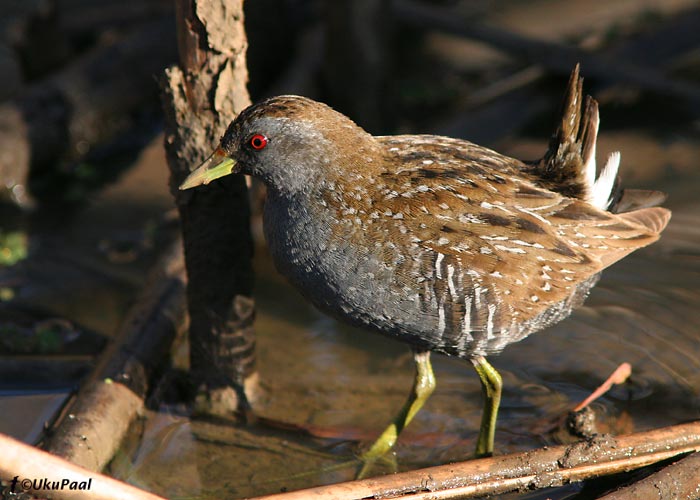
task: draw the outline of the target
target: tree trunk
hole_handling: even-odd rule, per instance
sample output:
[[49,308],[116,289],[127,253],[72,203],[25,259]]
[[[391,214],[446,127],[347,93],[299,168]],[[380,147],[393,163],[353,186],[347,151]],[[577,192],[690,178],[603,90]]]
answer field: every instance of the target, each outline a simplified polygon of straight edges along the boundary
[[251,102],[246,87],[248,77],[245,52],[247,43],[243,22],[243,0],[177,0],[176,8],[180,65],[167,70],[163,88],[163,98],[166,117],[166,133],[165,144],[170,171],[170,186],[181,216],[188,281],[187,295],[190,318],[190,357],[192,374],[199,387],[198,410],[220,414],[247,408],[257,393],[254,351],[255,341],[253,327],[254,303],[251,297],[253,280],[251,261],[253,247],[249,225],[249,210],[246,185],[242,176],[228,176],[205,188],[179,192],[178,187],[188,173],[212,152],[231,120]]

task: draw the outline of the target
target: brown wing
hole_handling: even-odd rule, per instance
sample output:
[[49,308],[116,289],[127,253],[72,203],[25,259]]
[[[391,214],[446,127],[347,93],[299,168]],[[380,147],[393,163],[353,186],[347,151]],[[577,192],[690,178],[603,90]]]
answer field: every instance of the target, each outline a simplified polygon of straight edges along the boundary
[[651,208],[617,216],[588,204],[536,186],[520,162],[467,142],[438,137],[418,136],[379,138],[402,167],[398,172],[380,172],[373,179],[379,198],[353,197],[351,188],[344,204],[352,210],[366,213],[370,222],[357,228],[366,240],[392,243],[376,245],[376,251],[388,262],[395,262],[394,284],[413,291],[418,283],[427,314],[438,315],[442,333],[485,331],[492,334],[540,315],[551,306],[570,297],[578,285],[629,253],[656,240],[668,217],[666,209]]

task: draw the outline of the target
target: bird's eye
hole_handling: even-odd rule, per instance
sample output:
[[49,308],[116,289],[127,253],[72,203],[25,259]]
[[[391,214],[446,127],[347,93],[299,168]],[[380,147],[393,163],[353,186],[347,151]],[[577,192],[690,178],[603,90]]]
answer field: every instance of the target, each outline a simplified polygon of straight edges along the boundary
[[254,150],[259,151],[265,148],[268,143],[267,137],[261,134],[254,134],[249,140],[249,144]]

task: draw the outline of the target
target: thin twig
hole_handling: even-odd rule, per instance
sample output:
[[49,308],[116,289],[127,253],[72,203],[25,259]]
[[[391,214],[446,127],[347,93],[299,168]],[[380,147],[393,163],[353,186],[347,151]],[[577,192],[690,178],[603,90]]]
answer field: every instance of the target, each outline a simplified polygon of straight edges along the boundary
[[572,411],[577,412],[581,410],[597,399],[610,390],[613,385],[625,383],[624,382],[628,379],[631,374],[631,364],[624,362],[608,377],[604,383],[600,385],[597,389],[575,407]]

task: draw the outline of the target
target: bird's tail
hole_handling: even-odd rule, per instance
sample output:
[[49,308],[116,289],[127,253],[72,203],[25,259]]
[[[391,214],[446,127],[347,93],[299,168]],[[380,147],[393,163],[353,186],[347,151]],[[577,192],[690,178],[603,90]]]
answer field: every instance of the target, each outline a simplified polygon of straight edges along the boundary
[[620,152],[615,152],[610,155],[604,167],[598,173],[596,163],[596,143],[599,124],[598,103],[589,96],[584,96],[582,89],[583,80],[579,75],[579,65],[577,64],[570,76],[562,108],[560,121],[550,141],[549,148],[537,166],[538,173],[542,180],[547,182],[549,188],[570,197],[582,199],[601,209],[608,209],[612,201],[620,160]]
[[[599,172],[596,163],[596,143],[600,121],[597,101],[588,95],[584,97],[582,85],[583,81],[579,74],[578,63],[571,73],[563,103],[560,121],[550,141],[547,151],[536,167],[539,176],[547,183],[549,188],[570,197],[582,199],[599,208],[617,213],[630,212],[660,205],[666,198],[665,193],[649,190],[619,189],[619,181],[618,172],[621,156],[617,151],[610,154],[603,168]],[[658,233],[664,227],[655,227]]]

